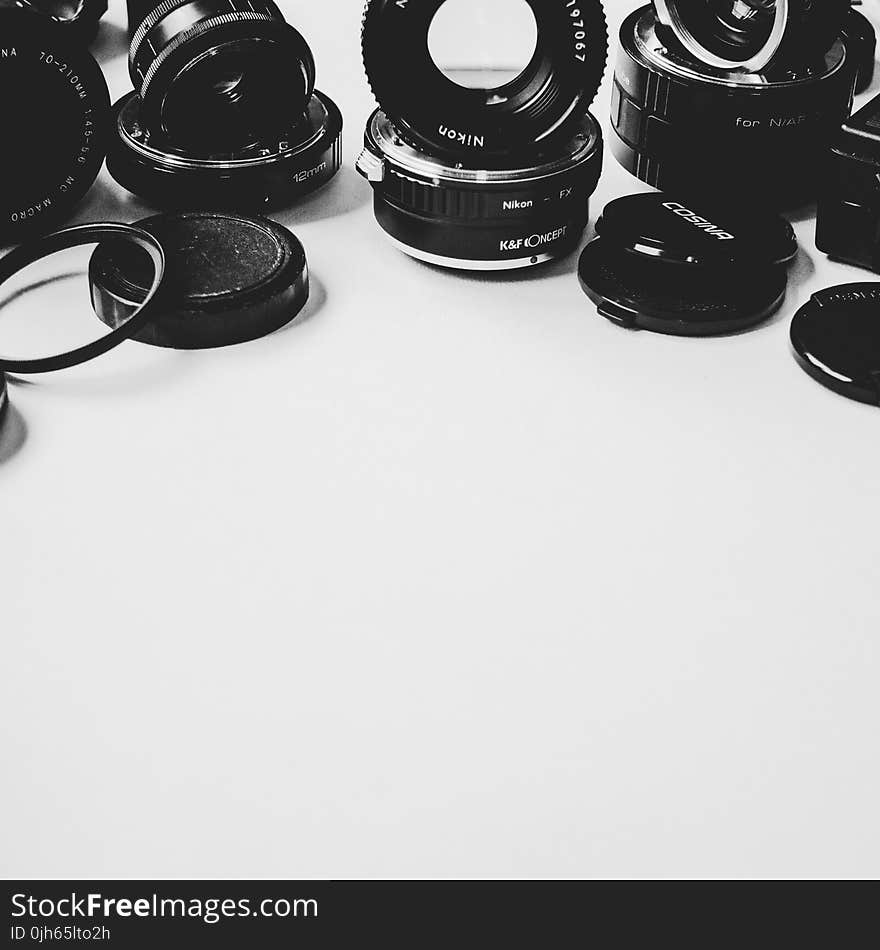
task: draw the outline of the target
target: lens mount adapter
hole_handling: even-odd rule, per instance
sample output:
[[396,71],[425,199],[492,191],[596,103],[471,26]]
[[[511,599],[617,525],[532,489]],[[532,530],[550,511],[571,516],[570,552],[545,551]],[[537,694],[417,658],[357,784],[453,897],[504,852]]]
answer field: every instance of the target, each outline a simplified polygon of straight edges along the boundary
[[95,36],[101,18],[107,10],[107,0],[0,0],[0,8],[19,7],[45,17],[62,27],[75,41],[88,44]]
[[839,37],[851,7],[851,0],[653,0],[662,32],[669,31],[687,52],[699,62],[717,69],[762,72],[773,64],[788,65],[810,61],[825,54]]
[[615,75],[612,102],[612,150],[620,164],[641,180],[662,190],[695,193],[721,193],[778,208],[793,207],[814,197],[819,183],[819,169],[830,144],[851,109],[856,74],[845,43],[838,39],[825,55],[794,70],[775,69],[762,74],[719,70],[699,63],[663,40],[653,8],[647,5],[626,19],[621,29],[621,48]]
[[368,0],[363,20],[362,47],[367,76],[380,108],[410,145],[434,153],[462,157],[469,164],[488,162],[490,156],[501,157],[535,152],[570,138],[599,89],[607,60],[608,34],[601,0],[526,0],[539,27],[536,52],[523,72],[512,81],[494,89],[471,89],[458,85],[443,73],[430,54],[428,38],[431,25],[444,0]]
[[19,9],[0,9],[0,87],[5,91],[0,101],[0,126],[5,131],[3,175],[6,184],[0,196],[0,244],[22,241],[26,236],[47,229],[67,216],[95,181],[104,159],[110,107],[107,85],[95,58],[62,27],[45,17]]
[[178,209],[198,208],[231,211],[265,210],[289,205],[322,187],[336,175],[342,164],[342,115],[332,100],[321,92],[315,92],[304,115],[291,127],[250,147],[233,152],[202,153],[186,150],[151,132],[143,125],[140,112],[141,102],[135,93],[127,96],[114,107],[115,124],[107,160],[109,173],[123,187],[156,207]]
[[161,134],[182,147],[203,150],[247,147],[292,125],[304,111],[314,91],[315,62],[305,39],[284,19],[272,0],[165,0],[144,17],[133,38],[129,58],[129,75],[142,100],[141,121],[144,127]]
[[376,219],[393,244],[410,256],[432,264],[456,269],[494,271],[528,267],[561,257],[576,249],[588,221],[590,197],[596,189],[602,168],[603,147],[600,126],[588,112],[570,138],[531,165],[517,164],[511,157],[507,168],[477,169],[429,155],[406,143],[389,118],[379,109],[368,122],[364,150],[358,162],[358,169],[374,187]]

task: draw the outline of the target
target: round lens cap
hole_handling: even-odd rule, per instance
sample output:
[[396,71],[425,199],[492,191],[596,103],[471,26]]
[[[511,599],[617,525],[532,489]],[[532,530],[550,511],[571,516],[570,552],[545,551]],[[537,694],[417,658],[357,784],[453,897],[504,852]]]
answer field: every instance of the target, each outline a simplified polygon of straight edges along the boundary
[[880,406],[880,283],[854,283],[830,288],[817,293],[795,316],[791,330],[792,343],[797,357],[805,371],[816,380],[836,392],[853,400]]
[[97,63],[84,46],[72,40],[64,28],[47,17],[20,9],[0,9],[0,86],[5,91],[0,100],[0,126],[5,131],[3,174],[5,185],[0,196],[0,243],[20,242],[28,235],[46,230],[68,215],[94,182],[103,163],[110,118],[110,103],[107,84]]
[[783,217],[763,211],[731,207],[712,199],[688,198],[660,192],[627,196],[610,202],[596,226],[597,232],[610,243],[635,249],[644,254],[676,262],[698,264],[780,265],[790,263],[797,256],[798,246],[793,227]]
[[743,331],[763,322],[781,306],[786,294],[787,274],[782,266],[765,266],[761,268],[705,267],[669,263],[610,243],[604,236],[589,243],[580,258],[579,275],[583,289],[597,305],[599,313],[620,326],[671,335],[696,337],[724,335]]
[[[309,297],[309,278],[305,252],[301,243],[285,228],[264,218],[211,212],[188,212],[154,216],[137,225],[158,239],[166,253],[168,268],[154,320],[134,338],[151,345],[181,349],[206,349],[238,344],[261,338],[288,324],[301,312]],[[145,295],[150,275],[143,273],[142,258],[121,242],[105,242],[96,249],[90,263],[93,308],[103,322],[115,326]]]

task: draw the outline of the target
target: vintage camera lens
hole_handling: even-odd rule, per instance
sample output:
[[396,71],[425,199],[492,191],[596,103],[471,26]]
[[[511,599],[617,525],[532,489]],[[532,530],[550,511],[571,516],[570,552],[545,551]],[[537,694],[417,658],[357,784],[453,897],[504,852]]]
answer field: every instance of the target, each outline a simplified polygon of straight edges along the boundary
[[865,92],[873,83],[876,66],[877,40],[876,32],[872,23],[860,12],[853,8],[846,20],[843,30],[843,35],[846,41],[850,56],[854,58],[857,72],[856,93]]
[[602,136],[597,121],[587,113],[568,139],[530,164],[518,162],[515,154],[510,156],[506,168],[497,163],[490,169],[472,169],[426,153],[407,144],[384,112],[377,111],[368,124],[364,151],[358,162],[358,169],[374,186],[376,219],[394,244],[412,257],[440,266],[472,270],[507,270],[539,264],[573,252],[588,222],[589,200],[598,183],[602,166]]
[[718,193],[783,208],[801,204],[815,196],[821,165],[829,145],[851,110],[856,69],[844,42],[838,39],[824,55],[791,69],[775,68],[764,73],[720,70],[700,63],[667,42],[658,32],[658,20],[649,5],[628,16],[621,29],[621,46],[612,95],[612,148],[618,161],[638,178],[662,190],[696,193]]
[[664,31],[668,29],[689,54],[702,63],[720,69],[729,70],[738,68],[756,72],[764,71],[773,63],[789,65],[824,55],[839,36],[852,0],[655,0],[657,15]]
[[[447,63],[437,64],[432,54],[432,28],[445,0],[413,0],[403,3],[392,0],[368,0],[364,17],[362,41],[366,72],[379,106],[409,144],[433,153],[454,156],[472,166],[500,158],[502,163],[527,150],[538,151],[570,139],[598,90],[607,59],[607,26],[600,0],[525,0],[538,31],[534,49],[521,69],[499,73],[495,56],[468,61],[466,50],[474,45],[474,37],[464,21],[459,32],[460,64],[471,78],[456,76]],[[493,8],[484,16],[489,53],[502,42],[497,29],[498,17],[511,17],[514,5],[508,0],[493,15]],[[460,16],[477,15],[490,0],[473,0],[459,6]],[[488,75],[474,79],[488,65]]]
[[88,43],[93,39],[97,31],[100,19],[107,10],[107,0],[0,0],[0,9],[18,7],[46,17],[59,25],[75,40],[82,43]]
[[315,191],[334,177],[341,167],[343,118],[335,104],[321,92],[315,92],[305,111],[290,126],[260,140],[253,145],[230,151],[209,151],[182,147],[161,134],[152,133],[142,122],[140,98],[132,92],[114,107],[115,122],[107,160],[109,173],[122,186],[156,207],[178,209],[198,208],[233,211],[257,211],[286,206]]
[[107,84],[93,56],[61,27],[44,17],[18,9],[0,9],[0,87],[5,91],[0,98],[0,128],[4,129],[3,187],[0,193],[0,244],[22,241],[27,235],[46,230],[67,216],[95,181],[104,159],[110,106]]
[[285,21],[272,0],[166,0],[147,14],[133,36],[128,69],[141,101],[141,122],[143,127],[164,136],[178,146],[204,152],[244,149],[297,124],[314,91],[315,63],[305,39]]

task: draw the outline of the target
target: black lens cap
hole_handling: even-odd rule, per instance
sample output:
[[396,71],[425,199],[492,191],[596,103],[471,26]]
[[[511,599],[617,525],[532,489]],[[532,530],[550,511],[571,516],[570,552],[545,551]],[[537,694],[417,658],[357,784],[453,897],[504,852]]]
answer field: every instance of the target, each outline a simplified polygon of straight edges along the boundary
[[[288,229],[264,218],[212,212],[185,212],[150,217],[137,225],[157,238],[166,252],[167,270],[155,319],[134,338],[148,344],[179,349],[206,349],[240,344],[266,336],[293,321],[310,298],[308,270],[304,247]],[[142,257],[123,242],[105,242],[97,247],[90,262],[90,278],[94,310],[102,321],[112,327],[127,318],[133,307],[145,297],[151,276]]]
[[787,220],[766,212],[737,209],[704,200],[676,198],[666,194],[640,194],[616,200],[608,205],[596,226],[599,236],[586,247],[580,260],[579,275],[583,287],[603,316],[625,327],[681,336],[714,336],[742,331],[764,321],[782,305],[787,287],[787,267],[799,250],[794,232]]
[[642,253],[675,262],[710,265],[723,264],[756,265],[789,264],[798,254],[798,243],[792,226],[782,217],[765,211],[744,209],[710,199],[686,199],[663,193],[647,193],[623,197],[608,204],[596,226],[597,234],[622,247],[638,248]]
[[853,400],[880,407],[880,283],[853,283],[830,288],[815,294],[807,304],[799,310],[792,323],[791,338],[796,356],[807,373],[826,387]]
[[0,87],[5,91],[0,99],[0,128],[4,129],[2,185],[0,189],[0,244],[22,241],[25,237],[48,229],[66,217],[93,184],[104,161],[110,117],[110,103],[107,84],[96,61],[82,44],[75,42],[64,28],[47,17],[21,9],[0,9]]

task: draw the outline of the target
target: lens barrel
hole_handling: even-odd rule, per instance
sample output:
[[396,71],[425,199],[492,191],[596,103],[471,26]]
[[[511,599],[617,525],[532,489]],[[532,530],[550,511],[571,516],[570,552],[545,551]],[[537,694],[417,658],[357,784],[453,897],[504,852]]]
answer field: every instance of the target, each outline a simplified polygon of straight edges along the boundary
[[706,65],[723,70],[743,69],[752,72],[763,72],[772,65],[789,66],[824,56],[839,37],[851,7],[851,0],[654,0],[663,40],[671,44],[679,43],[693,58]]
[[144,16],[131,42],[128,71],[141,100],[141,124],[185,148],[204,151],[245,148],[296,124],[314,94],[315,62],[305,39],[285,20],[272,0],[165,0]]
[[365,11],[362,37],[363,57],[368,79],[381,109],[410,144],[434,153],[461,157],[467,164],[491,162],[494,157],[504,162],[511,153],[535,152],[569,138],[594,98],[605,69],[608,45],[607,28],[601,0],[526,0],[536,19],[539,38],[534,56],[520,76],[496,89],[468,89],[455,83],[442,72],[431,56],[428,39],[431,23],[445,0],[369,0]]
[[132,92],[114,107],[115,124],[107,160],[109,173],[119,184],[156,207],[178,209],[198,208],[233,211],[257,211],[287,206],[315,191],[335,176],[342,163],[342,114],[330,98],[316,90],[306,110],[292,126],[243,149],[229,152],[208,152],[186,149],[151,131],[142,123],[140,98]]
[[588,223],[590,198],[596,188],[602,169],[602,137],[599,125],[591,115],[583,116],[573,135],[552,152],[546,153],[538,164],[523,166],[511,154],[507,168],[472,169],[423,152],[406,143],[390,119],[379,109],[369,121],[358,169],[374,186],[376,220],[395,245],[410,256],[440,266],[469,270],[507,270],[532,266],[569,254],[576,248]]
[[18,9],[0,9],[0,86],[5,91],[0,100],[0,126],[5,130],[3,176],[5,184],[0,194],[0,244],[23,241],[27,236],[47,230],[65,218],[93,184],[104,161],[111,103],[106,82],[93,55],[65,29],[44,16]]
[[792,207],[815,197],[821,164],[840,125],[850,115],[856,74],[844,42],[838,39],[824,56],[791,70],[776,69],[763,74],[718,70],[697,62],[666,42],[658,32],[658,19],[649,5],[628,16],[621,29],[621,48],[615,74],[612,102],[612,149],[619,163],[639,179],[662,190],[674,190],[692,194],[722,194],[764,203],[777,208]]

